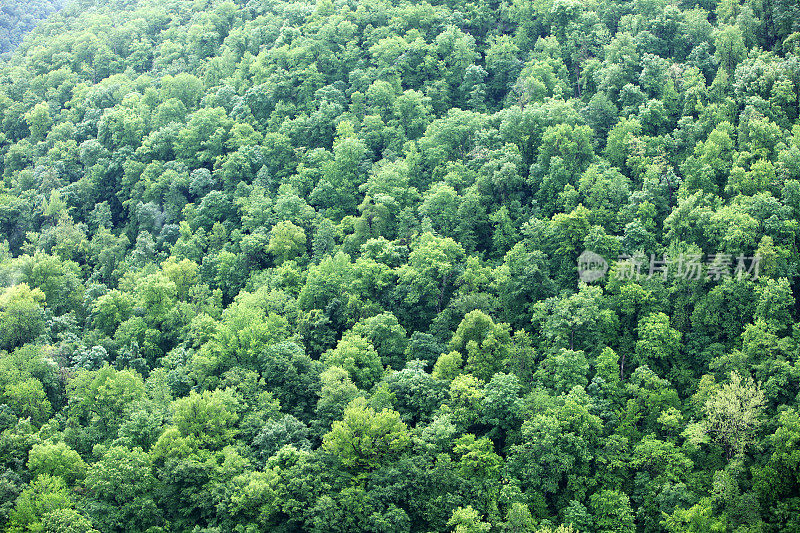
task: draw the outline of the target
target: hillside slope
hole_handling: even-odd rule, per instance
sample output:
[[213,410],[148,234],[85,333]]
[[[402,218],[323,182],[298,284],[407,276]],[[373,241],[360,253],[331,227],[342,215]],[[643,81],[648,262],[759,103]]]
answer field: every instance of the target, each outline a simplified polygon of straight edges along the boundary
[[800,530],[800,377],[797,262],[800,231],[800,12],[794,0],[695,0],[454,2],[350,1],[77,0],[35,28],[0,71],[0,524],[8,531],[133,532],[374,531],[791,532]]
[[15,49],[26,35],[34,28],[36,24],[61,8],[63,2],[59,0],[2,0],[0,4],[0,54],[7,54]]

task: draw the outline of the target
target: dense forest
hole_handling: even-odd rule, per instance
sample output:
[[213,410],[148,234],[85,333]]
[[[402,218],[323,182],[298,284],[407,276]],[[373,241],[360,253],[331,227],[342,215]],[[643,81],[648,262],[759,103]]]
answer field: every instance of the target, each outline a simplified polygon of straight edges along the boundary
[[[6,532],[541,532],[791,533],[800,531],[800,285],[800,4],[795,0],[317,0],[74,0],[39,23],[0,66],[0,524]],[[3,8],[3,51],[53,2],[14,2]]]
[[16,48],[26,33],[32,30],[37,23],[59,9],[63,3],[63,0],[0,0],[0,57]]

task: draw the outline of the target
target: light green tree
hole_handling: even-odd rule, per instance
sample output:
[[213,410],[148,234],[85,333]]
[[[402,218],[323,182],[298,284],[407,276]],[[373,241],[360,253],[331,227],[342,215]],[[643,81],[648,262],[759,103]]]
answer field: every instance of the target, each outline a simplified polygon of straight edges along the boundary
[[764,392],[748,375],[744,378],[734,371],[730,375],[730,381],[717,389],[705,402],[704,406],[706,431],[727,449],[729,456],[736,454],[742,454],[748,446],[752,445],[763,422],[762,418],[765,400]]
[[366,404],[366,399],[356,398],[345,408],[342,420],[334,422],[331,431],[324,436],[322,448],[325,452],[331,454],[341,463],[344,468],[354,473],[368,472],[395,459],[410,446],[410,434],[405,424],[401,421],[399,413],[388,409],[377,412]]

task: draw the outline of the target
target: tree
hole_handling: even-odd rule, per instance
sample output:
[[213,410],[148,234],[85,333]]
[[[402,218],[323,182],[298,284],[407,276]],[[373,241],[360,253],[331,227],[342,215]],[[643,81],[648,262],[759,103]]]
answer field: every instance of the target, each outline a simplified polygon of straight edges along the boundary
[[602,430],[602,424],[599,418],[589,412],[585,404],[585,393],[577,387],[568,395],[546,409],[523,422],[518,440],[508,448],[508,470],[519,479],[524,490],[540,491],[547,497],[559,496],[560,502],[585,496],[590,481],[586,476],[591,470],[594,452],[597,448]]
[[[447,111],[446,115],[432,122],[425,130],[425,135],[419,140],[419,148],[422,153],[427,169],[431,170],[440,164],[444,164],[448,161],[457,161],[469,153],[473,146],[475,132],[481,128],[487,119],[485,115],[469,111],[463,111],[454,108]],[[439,102],[432,102],[435,111],[447,95],[442,95]]]
[[490,439],[486,437],[476,439],[472,433],[468,433],[456,440],[453,450],[456,456],[460,456],[457,466],[460,476],[465,480],[470,491],[473,495],[471,499],[481,509],[496,513],[497,501],[500,492],[500,472],[503,465],[503,459],[494,452],[494,447]]
[[724,516],[716,516],[712,508],[712,502],[710,498],[704,498],[702,501],[688,509],[677,509],[670,515],[666,516],[662,524],[671,533],[699,533],[701,532],[720,533],[727,530],[727,521]]
[[77,452],[64,443],[45,443],[34,445],[30,452],[27,465],[30,472],[35,476],[44,474],[61,477],[69,486],[84,478],[86,470],[86,464]]
[[286,319],[274,312],[266,313],[263,305],[256,305],[248,299],[248,293],[242,293],[236,303],[227,307],[222,316],[222,320],[210,341],[203,346],[197,359],[198,372],[202,370],[203,377],[213,383],[218,373],[237,366],[253,370],[260,368],[262,364],[261,355],[265,347],[288,340],[288,323]]
[[454,510],[452,515],[447,525],[452,528],[453,533],[488,533],[491,529],[491,524],[482,520],[483,517],[474,509],[469,505],[466,507],[460,507]]
[[774,327],[779,331],[784,330],[788,325],[791,320],[790,308],[792,300],[791,291],[788,281],[784,277],[777,280],[770,279],[765,280],[764,284],[757,287],[756,290],[758,297],[754,317],[757,322],[760,319]]
[[742,32],[737,26],[726,26],[717,30],[715,37],[715,58],[728,73],[732,74],[736,66],[746,55]]
[[200,283],[199,268],[198,264],[186,258],[178,261],[173,257],[162,263],[162,270],[169,280],[175,284],[177,298],[184,301],[189,300],[192,293],[193,288]]
[[10,350],[34,339],[43,332],[44,326],[43,305],[45,301],[45,294],[38,288],[31,289],[26,283],[7,288],[0,295],[0,348]]
[[356,334],[348,334],[340,340],[336,347],[323,354],[322,361],[327,366],[336,366],[347,370],[354,384],[363,390],[368,390],[382,377],[383,369],[379,355],[369,341]]
[[452,351],[448,353],[442,353],[437,359],[432,371],[432,376],[437,379],[442,380],[452,380],[457,376],[463,372],[463,358],[459,352]]
[[246,527],[250,529],[259,528],[266,528],[275,524],[272,518],[279,513],[280,500],[275,488],[278,476],[272,469],[264,472],[252,471],[238,475],[231,480],[226,488],[227,496],[225,511],[226,516],[223,520],[227,527],[236,528]]
[[530,510],[526,504],[519,502],[513,502],[509,508],[506,517],[506,521],[503,525],[503,530],[512,533],[518,533],[534,531],[535,523],[531,514]]
[[311,422],[321,386],[320,377],[322,370],[322,364],[306,355],[302,347],[292,342],[273,344],[263,351],[261,372],[266,385],[280,403],[284,412],[287,412],[307,424]]
[[173,404],[173,422],[183,436],[192,437],[201,445],[214,449],[218,449],[229,443],[235,437],[237,430],[235,425],[239,418],[238,411],[239,404],[230,389],[218,389],[214,391],[204,391],[201,395],[192,390],[187,397],[176,400]]
[[504,431],[507,435],[515,431],[521,423],[523,408],[521,396],[522,386],[518,377],[513,374],[496,373],[485,386],[485,395],[482,402],[483,418],[486,423],[494,428],[490,435]]
[[681,333],[670,327],[669,318],[663,313],[653,313],[640,320],[638,328],[638,339],[636,343],[636,352],[639,364],[645,364],[657,368],[663,368],[663,361],[673,361],[679,353],[680,347]]
[[89,467],[86,477],[85,484],[90,499],[88,505],[89,513],[97,524],[104,530],[113,530],[131,532],[145,531],[161,522],[160,512],[153,500],[157,482],[153,474],[151,458],[139,448],[130,449],[119,446],[113,446],[104,453],[99,461]]
[[283,221],[274,226],[270,234],[269,242],[267,249],[276,259],[276,263],[280,264],[290,259],[305,255],[307,247],[307,238],[304,230],[289,221]]
[[630,181],[617,170],[608,166],[607,163],[591,164],[581,176],[577,188],[580,195],[582,204],[589,209],[589,222],[601,226],[610,232],[619,231],[622,217],[621,209],[630,196]]
[[604,152],[610,163],[622,170],[627,170],[626,162],[629,154],[631,142],[642,132],[642,124],[635,118],[621,119],[610,131],[607,140]]
[[453,236],[458,222],[458,217],[459,197],[457,191],[451,186],[445,183],[440,182],[432,185],[430,189],[425,192],[423,201],[419,208],[419,212],[421,216],[430,219],[433,225],[433,229],[439,234],[443,236]]
[[115,289],[99,297],[94,303],[94,321],[97,327],[107,335],[113,336],[120,324],[131,318],[132,313],[135,302],[132,296]]
[[417,139],[422,136],[426,128],[432,119],[431,112],[431,98],[425,96],[417,90],[409,89],[400,94],[393,102],[394,114],[398,119],[405,133],[406,138],[413,140]]
[[52,407],[50,402],[47,397],[41,382],[36,379],[30,378],[14,383],[7,383],[5,389],[3,396],[7,400],[10,405],[14,406],[14,411],[22,418],[29,418],[35,424],[39,425],[45,422],[50,416],[52,412]]
[[687,176],[685,184],[690,193],[701,189],[706,192],[717,193],[725,179],[732,180],[731,172],[733,167],[734,145],[732,124],[724,122],[713,129],[705,142],[701,141],[695,146],[693,156],[688,157],[684,165],[684,171]]
[[453,451],[460,456],[458,467],[462,476],[467,479],[476,479],[484,481],[496,480],[499,475],[503,460],[494,451],[494,447],[491,441],[485,437],[478,439],[472,434],[465,434],[456,441]]
[[395,459],[407,449],[410,444],[410,437],[406,425],[401,421],[399,413],[388,409],[377,412],[368,406],[364,398],[356,398],[345,408],[342,420],[334,422],[331,431],[324,436],[322,448],[326,453],[332,454],[343,467],[354,474],[368,472]]
[[546,128],[542,136],[542,143],[537,164],[537,171],[541,173],[541,182],[537,194],[537,199],[549,213],[555,212],[557,206],[556,201],[558,194],[562,192],[566,184],[576,185],[575,178],[586,169],[594,157],[593,138],[593,130],[587,126],[572,126],[568,124],[560,124]]
[[396,317],[390,313],[384,313],[362,320],[353,327],[352,332],[363,337],[371,343],[380,357],[383,365],[392,369],[399,370],[405,366],[406,361],[405,354],[408,344],[407,334],[405,329],[400,325]]
[[[318,265],[309,266],[306,282],[298,294],[298,305],[301,309],[308,310],[317,309],[324,312],[328,322],[327,329],[332,329],[334,333],[343,333],[348,322],[351,318],[351,311],[342,302],[343,295],[347,293],[354,280],[354,269],[349,256],[341,252],[337,252],[334,256],[328,256],[323,258]],[[308,332],[315,337],[322,337],[324,332],[316,327],[314,332]],[[323,348],[328,349],[335,341],[335,337],[331,343]]]
[[69,495],[69,491],[63,479],[59,477],[44,474],[37,477],[20,495],[16,501],[15,507],[11,514],[9,524],[9,531],[16,532],[43,530],[43,523],[50,514],[66,509],[70,509],[73,504]]
[[[399,268],[397,294],[403,304],[401,316],[409,329],[415,330],[421,328],[446,307],[454,291],[454,287],[465,251],[454,239],[437,237],[430,233],[424,233],[412,247],[408,263]],[[408,311],[414,309],[413,314]]]
[[76,311],[80,309],[83,297],[83,286],[79,276],[80,270],[78,265],[71,260],[63,261],[58,257],[36,252],[33,256],[23,255],[17,260],[22,280],[31,287],[39,288],[45,294],[47,305],[57,316],[70,311]]
[[99,531],[92,526],[92,522],[85,516],[73,509],[60,509],[49,512],[42,517],[42,525],[45,531],[56,533],[99,533]]
[[511,37],[506,35],[499,35],[492,38],[489,47],[486,52],[486,66],[490,79],[487,85],[488,93],[491,100],[496,103],[501,102],[522,68],[522,62],[519,57],[520,49],[513,41]]
[[211,166],[217,158],[221,156],[231,127],[233,123],[223,108],[202,108],[193,113],[188,123],[180,132],[176,144],[176,151],[178,155],[194,167]]
[[393,397],[393,406],[401,415],[405,423],[414,426],[421,422],[428,422],[446,395],[446,383],[436,378],[424,370],[426,363],[419,360],[412,360],[407,363],[406,367],[402,370],[388,374],[383,380]]
[[[0,529],[83,533],[135,531],[213,533],[495,530],[549,533],[625,531],[800,532],[798,447],[800,184],[800,11],[796,0],[468,1],[111,0],[12,0],[0,9],[0,190]],[[598,279],[587,280],[585,251],[596,256]]]
[[27,121],[33,140],[44,140],[52,124],[52,119],[50,113],[50,108],[46,102],[40,102],[33,107],[25,116],[25,120]]
[[469,312],[460,323],[449,344],[450,349],[458,352],[465,356],[466,362],[465,369],[476,377],[485,381],[490,380],[495,373],[500,370],[505,361],[509,356],[511,340],[510,329],[507,324],[495,324],[491,317],[479,310]]
[[744,453],[747,447],[752,444],[762,423],[761,417],[764,407],[764,392],[753,381],[749,376],[743,379],[737,372],[730,372],[730,382],[721,387],[707,399],[704,405],[706,431],[714,436],[716,440],[725,446],[729,456]]
[[549,353],[540,364],[538,369],[534,374],[534,382],[538,385],[551,389],[557,394],[566,394],[576,386],[585,387],[588,383],[589,364],[584,353],[561,348],[560,350]]
[[323,177],[311,194],[309,202],[312,206],[318,206],[326,211],[328,218],[338,222],[343,216],[355,213],[358,202],[349,192],[358,187],[363,181],[361,166],[362,161],[366,156],[367,148],[364,142],[352,133],[352,122],[342,122],[336,129],[341,132],[333,144],[334,159],[323,166]]
[[539,327],[543,336],[553,347],[566,348],[570,350],[581,350],[589,354],[601,348],[606,337],[614,331],[616,325],[615,314],[609,309],[604,309],[604,298],[601,287],[581,284],[578,293],[550,298],[534,305],[533,323]]
[[594,518],[594,523],[598,532],[633,533],[635,530],[634,518],[629,499],[626,494],[616,491],[606,490],[591,495],[591,506]]
[[286,415],[278,420],[270,420],[261,430],[255,438],[252,445],[261,461],[265,462],[284,446],[289,445],[301,450],[309,450],[312,444],[308,438],[309,434],[307,426],[291,415]]
[[540,528],[535,530],[535,533],[574,533],[576,530],[570,525],[564,526],[566,525],[560,525],[554,528],[545,526],[547,527]]
[[767,463],[764,467],[756,469],[754,473],[754,484],[761,497],[765,501],[773,505],[785,495],[792,494],[800,484],[800,457],[797,450],[798,442],[800,442],[800,417],[794,408],[781,413],[778,426],[774,433],[768,437],[768,441],[772,446],[772,452]]
[[314,428],[320,437],[329,430],[333,422],[341,419],[345,408],[354,399],[359,396],[359,389],[353,383],[347,371],[340,367],[332,366],[320,374],[321,387],[316,407],[315,418],[313,422]]

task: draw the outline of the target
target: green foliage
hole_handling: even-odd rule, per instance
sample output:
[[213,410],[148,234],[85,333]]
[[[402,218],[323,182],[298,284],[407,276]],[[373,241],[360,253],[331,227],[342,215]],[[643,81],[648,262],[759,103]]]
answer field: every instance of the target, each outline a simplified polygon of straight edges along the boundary
[[8,530],[12,532],[33,531],[39,531],[43,529],[43,522],[52,514],[64,509],[69,509],[73,505],[63,478],[43,474],[35,479],[28,488],[23,491],[17,499],[15,507],[11,514]]
[[229,442],[235,437],[236,432],[235,423],[239,420],[238,409],[238,402],[229,389],[220,389],[213,391],[206,391],[202,394],[192,391],[187,397],[176,400],[173,405],[173,421],[176,427],[184,437],[192,437],[201,445],[216,449],[220,448]]
[[454,511],[447,525],[452,527],[453,533],[488,533],[491,529],[491,524],[484,521],[477,511],[470,506],[464,507],[460,507]]
[[27,465],[29,471],[35,476],[46,474],[60,477],[70,485],[80,480],[85,476],[86,464],[77,452],[62,442],[55,444],[45,443],[36,445],[31,449]]
[[[57,2],[21,0],[0,5],[0,447],[0,529],[9,531],[118,532],[392,531],[785,532],[800,530],[798,459],[798,265],[800,201],[800,13],[791,0],[658,2],[515,0],[508,2],[286,2],[155,0]],[[600,255],[608,268],[594,281],[577,271],[586,250]]]
[[591,498],[591,506],[595,519],[595,527],[598,532],[631,532],[635,531],[635,527],[633,514],[628,497],[624,493],[608,490],[603,491],[593,494]]
[[89,509],[89,513],[96,523],[103,529],[126,531],[145,531],[160,521],[160,513],[153,500],[157,481],[152,472],[152,462],[150,457],[139,448],[130,449],[119,446],[114,446],[101,453],[101,458],[88,469],[85,482],[86,488],[92,499],[92,504]]
[[324,436],[322,449],[336,457],[344,468],[354,473],[372,470],[391,461],[402,453],[410,445],[410,439],[406,425],[401,421],[398,412],[386,409],[378,412],[367,406],[364,398],[357,398],[344,410],[343,419],[334,423],[330,432]]
[[724,517],[714,517],[710,498],[706,498],[697,504],[688,509],[678,509],[666,518],[663,524],[667,531],[671,533],[717,532],[726,531],[727,526]]
[[22,283],[6,289],[0,296],[0,335],[0,344],[4,350],[11,350],[27,342],[33,341],[44,329],[43,305],[45,300],[45,294],[38,288],[31,289],[26,283]]
[[453,335],[449,345],[451,349],[465,355],[466,363],[465,369],[478,378],[488,382],[508,357],[511,340],[508,326],[503,324],[495,324],[492,318],[477,309],[467,314],[461,322]]
[[761,423],[761,417],[764,405],[764,394],[749,376],[743,380],[737,372],[731,372],[729,383],[723,385],[707,399],[704,406],[707,429],[716,439],[727,447],[730,453],[743,453],[748,445],[752,444]]
[[63,2],[48,0],[30,0],[25,2],[3,2],[2,26],[3,30],[0,34],[0,53],[7,54],[15,49],[20,43],[26,34],[32,30],[41,21],[63,7]]
[[356,386],[363,390],[369,390],[381,377],[383,370],[379,356],[369,341],[355,334],[351,334],[342,338],[335,348],[323,354],[322,361],[327,366],[335,366],[345,369]]
[[294,259],[300,255],[305,254],[307,241],[304,230],[289,221],[284,221],[277,224],[272,230],[267,250],[274,255],[277,263],[282,263],[290,259]]

